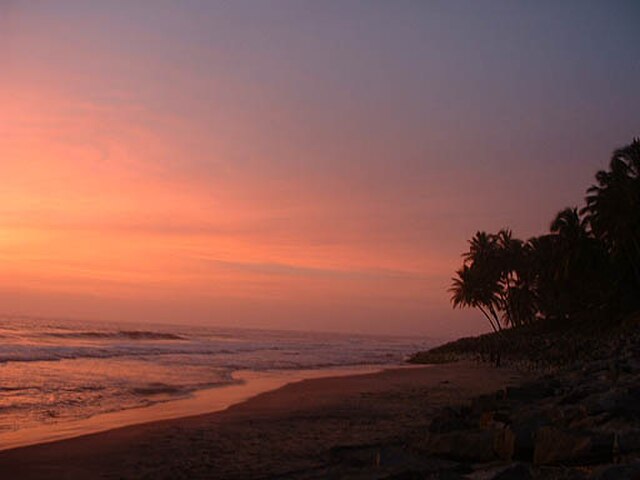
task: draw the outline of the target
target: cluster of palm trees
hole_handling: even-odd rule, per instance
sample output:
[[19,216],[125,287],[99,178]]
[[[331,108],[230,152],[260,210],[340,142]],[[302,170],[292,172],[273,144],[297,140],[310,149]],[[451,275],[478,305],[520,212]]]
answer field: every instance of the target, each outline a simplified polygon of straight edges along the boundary
[[478,231],[469,242],[469,251],[463,254],[463,266],[456,272],[451,289],[453,307],[476,307],[487,319],[496,333],[505,327],[528,324],[540,318],[570,320],[586,312],[602,311],[611,316],[640,309],[640,139],[634,139],[630,144],[613,152],[608,170],[598,171],[595,184],[588,189],[584,209],[567,208],[559,212],[551,224],[549,233],[524,241],[514,238],[510,230],[504,229],[494,234]]

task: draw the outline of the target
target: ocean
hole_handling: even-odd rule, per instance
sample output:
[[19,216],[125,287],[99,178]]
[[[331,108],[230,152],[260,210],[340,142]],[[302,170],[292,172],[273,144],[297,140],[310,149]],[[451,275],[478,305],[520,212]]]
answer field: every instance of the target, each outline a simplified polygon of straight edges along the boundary
[[104,323],[88,321],[0,317],[0,448],[3,434],[46,425],[63,427],[65,422],[75,422],[98,415],[160,404],[188,398],[203,390],[219,388],[240,382],[236,374],[241,371],[260,372],[294,371],[370,365],[399,365],[411,353],[429,346],[426,340],[388,336],[354,335],[191,326]]

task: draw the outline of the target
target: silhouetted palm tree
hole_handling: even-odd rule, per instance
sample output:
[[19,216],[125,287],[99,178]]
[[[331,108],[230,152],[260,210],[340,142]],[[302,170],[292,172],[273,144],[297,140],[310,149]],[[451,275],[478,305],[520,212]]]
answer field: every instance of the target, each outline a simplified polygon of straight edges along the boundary
[[544,317],[551,317],[558,316],[560,309],[560,301],[561,291],[558,287],[555,265],[556,260],[557,242],[557,236],[553,235],[541,235],[530,239],[527,243],[528,251],[528,274],[530,283],[532,283],[532,288],[536,293],[536,297],[538,309]]
[[585,222],[581,220],[577,208],[570,208],[568,207],[558,213],[550,226],[550,231],[557,234],[571,242],[575,242],[587,236],[587,232],[585,226]]
[[590,187],[587,192],[586,207],[582,210],[594,236],[603,243],[610,256],[615,279],[614,296],[618,299],[614,301],[624,309],[635,308],[640,305],[640,140],[636,138],[632,143],[615,151],[612,156],[608,170],[599,171],[596,175],[597,184]]
[[550,231],[557,235],[558,241],[555,242],[554,263],[556,279],[560,281],[569,279],[576,264],[582,258],[582,250],[588,237],[584,222],[580,219],[577,208],[566,208],[557,214],[550,226]]
[[583,211],[586,215],[586,219],[594,235],[604,243],[611,253],[613,260],[621,266],[626,264],[632,271],[638,285],[640,285],[640,139],[634,139],[631,144],[615,151],[611,159],[608,171],[599,171],[596,175],[597,185],[590,186],[586,200],[587,204]]
[[518,326],[530,323],[534,320],[538,309],[537,296],[531,285],[526,282],[520,281],[507,289],[505,298],[507,303],[506,311],[509,317],[509,324],[513,326]]
[[463,254],[463,267],[457,271],[451,289],[453,306],[479,308],[496,332],[503,326],[516,326],[528,323],[539,317],[567,319],[579,318],[583,312],[604,309],[623,312],[640,306],[640,140],[635,139],[631,144],[614,152],[608,170],[598,172],[596,176],[597,184],[588,189],[585,209],[566,208],[558,213],[550,225],[550,233],[536,237],[524,242],[514,237],[510,230],[504,229],[495,234],[479,231],[469,241],[469,250]]
[[504,229],[495,234],[478,231],[469,242],[469,251],[463,254],[464,261],[462,270],[458,270],[451,289],[454,308],[460,306],[479,308],[497,332],[504,326],[512,326],[530,322],[535,316],[535,296],[527,276],[522,273],[527,269],[526,263],[524,242],[513,237],[511,230]]
[[452,280],[452,285],[449,290],[452,294],[451,300],[454,308],[463,307],[469,307],[478,308],[489,321],[494,331],[498,332],[501,328],[495,309],[495,306],[498,301],[497,290],[497,283],[490,278],[476,266],[463,265],[463,267],[456,272],[456,276]]
[[489,266],[494,260],[497,253],[497,240],[496,236],[487,233],[483,231],[478,231],[469,241],[469,251],[463,254],[463,257],[466,263],[472,263],[478,265],[483,264]]
[[515,298],[511,298],[511,295],[518,295],[527,291],[527,287],[523,273],[526,266],[526,262],[524,244],[521,239],[514,238],[511,230],[507,229],[502,229],[495,235],[497,248],[497,268],[499,268],[500,284],[500,295],[503,324],[512,326],[519,325],[528,321],[524,312],[513,310],[516,309],[520,310],[519,303]]

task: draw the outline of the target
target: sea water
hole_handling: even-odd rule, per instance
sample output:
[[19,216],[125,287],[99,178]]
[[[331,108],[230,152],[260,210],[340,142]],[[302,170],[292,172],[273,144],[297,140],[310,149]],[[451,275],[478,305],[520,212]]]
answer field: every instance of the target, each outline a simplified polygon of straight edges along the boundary
[[364,365],[396,365],[402,363],[408,354],[426,347],[426,342],[414,338],[222,328],[217,327],[103,323],[88,321],[0,317],[0,444],[3,435],[46,425],[63,427],[65,422],[76,422],[99,415],[184,399],[204,390],[224,387],[241,381],[233,374],[240,371],[263,372],[293,371]]

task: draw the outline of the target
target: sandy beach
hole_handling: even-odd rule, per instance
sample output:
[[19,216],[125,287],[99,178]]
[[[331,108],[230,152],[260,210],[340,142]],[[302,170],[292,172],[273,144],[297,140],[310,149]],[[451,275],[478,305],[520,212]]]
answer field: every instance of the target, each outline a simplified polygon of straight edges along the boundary
[[157,403],[144,407],[124,409],[79,419],[55,423],[44,423],[40,425],[22,428],[0,434],[0,451],[39,444],[52,442],[134,425],[187,417],[222,411],[231,406],[240,403],[265,392],[277,389],[289,383],[302,380],[326,377],[337,377],[377,372],[383,370],[389,366],[362,365],[305,370],[285,370],[261,372],[242,370],[234,373],[232,384],[216,388],[204,389],[193,393],[190,397],[186,398]]
[[3,478],[40,479],[133,478],[206,478],[239,479],[262,478],[321,478],[327,476],[337,450],[353,446],[400,443],[424,430],[435,410],[445,405],[461,403],[473,396],[493,391],[521,380],[520,374],[505,368],[499,369],[467,362],[453,364],[389,369],[382,372],[294,381],[274,390],[263,393],[219,412],[135,425],[60,441],[0,451],[0,472]]

